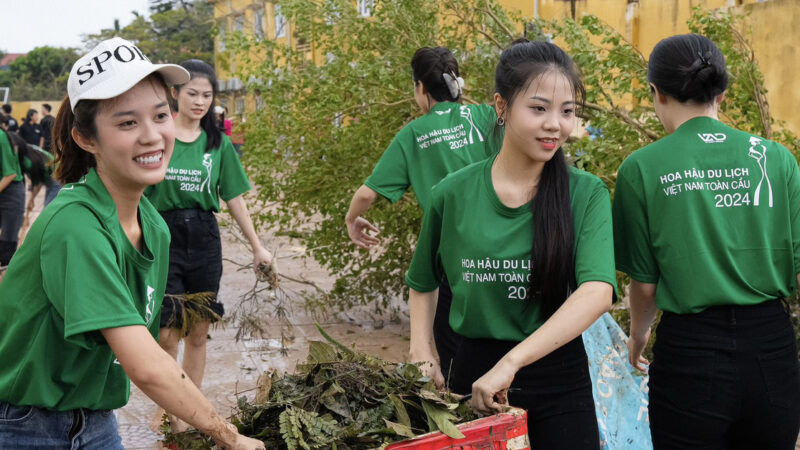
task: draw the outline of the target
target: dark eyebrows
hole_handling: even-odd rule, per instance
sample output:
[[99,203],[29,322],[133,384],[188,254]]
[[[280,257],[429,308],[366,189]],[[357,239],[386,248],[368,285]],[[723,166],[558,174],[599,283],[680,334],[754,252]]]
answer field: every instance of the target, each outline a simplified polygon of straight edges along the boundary
[[[129,111],[121,111],[113,114],[111,118],[116,118],[124,116],[133,116],[135,115],[135,111],[131,110]],[[168,102],[167,101],[163,101],[155,106],[154,109],[157,110],[162,108],[168,106]]]
[[[536,96],[533,96],[528,99],[535,100],[536,100],[549,105],[551,102],[550,100],[545,98]],[[577,102],[571,100],[563,103],[562,106],[566,106],[575,105],[576,103]]]

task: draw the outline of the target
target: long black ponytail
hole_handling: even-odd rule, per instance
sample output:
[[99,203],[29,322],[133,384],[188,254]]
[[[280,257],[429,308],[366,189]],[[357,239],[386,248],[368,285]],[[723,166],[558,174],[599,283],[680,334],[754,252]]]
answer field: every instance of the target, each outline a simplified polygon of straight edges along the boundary
[[[20,166],[23,173],[29,177],[33,185],[43,184],[46,179],[46,166],[50,160],[42,153],[31,146],[20,136],[16,133],[10,131],[7,135],[12,146],[16,150]],[[25,160],[30,161],[30,167],[26,168]]]
[[[531,274],[527,300],[540,302],[543,313],[550,315],[563,303],[575,287],[573,254],[574,250],[574,228],[569,190],[569,170],[563,149],[559,148],[554,155],[544,166],[538,186],[538,190],[531,204],[533,215],[533,236]],[[564,75],[571,82],[577,106],[583,104],[585,92],[577,67],[565,52],[552,43],[519,39],[502,53],[495,73],[496,91],[506,101],[508,110],[518,94],[524,92],[532,81],[546,72],[555,71]]]

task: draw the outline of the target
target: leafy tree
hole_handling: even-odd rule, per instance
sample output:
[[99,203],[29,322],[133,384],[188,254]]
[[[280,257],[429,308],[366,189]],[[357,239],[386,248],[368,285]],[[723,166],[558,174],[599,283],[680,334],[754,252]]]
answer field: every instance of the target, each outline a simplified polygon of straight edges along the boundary
[[66,91],[66,82],[70,68],[79,57],[76,49],[45,46],[35,48],[30,52],[16,59],[10,66],[8,71],[0,76],[0,84],[10,86],[12,98],[30,100],[44,100],[59,99],[63,97]]
[[[613,191],[618,166],[629,153],[663,136],[665,132],[655,116],[646,75],[647,60],[625,38],[592,15],[575,20],[529,22],[503,10],[494,0],[465,0],[457,2],[422,0],[376,0],[371,18],[360,18],[348,0],[281,0],[281,11],[296,28],[293,38],[313,42],[326,58],[326,64],[314,67],[303,54],[274,41],[234,33],[228,37],[228,49],[239,61],[239,78],[256,80],[250,87],[262,97],[265,106],[248,118],[246,163],[259,186],[259,199],[277,205],[257,215],[263,223],[304,238],[312,256],[338,276],[331,297],[335,306],[343,309],[355,304],[386,306],[391,298],[407,294],[403,280],[419,229],[420,211],[411,193],[394,205],[378,200],[367,217],[382,229],[380,248],[367,252],[355,249],[348,239],[343,219],[353,192],[364,181],[397,131],[420,114],[413,100],[409,60],[418,46],[444,45],[454,51],[467,81],[466,101],[489,102],[493,91],[493,73],[500,51],[522,34],[513,30],[524,30],[529,39],[553,37],[581,67],[588,94],[583,117],[604,132],[602,139],[581,138],[567,145],[578,165],[600,176]],[[715,40],[727,56],[732,81],[721,118],[736,127],[777,139],[796,151],[796,140],[769,116],[763,79],[742,34],[736,31],[743,18],[726,12],[707,12],[697,9],[689,24],[692,29]]]
[[92,47],[101,41],[115,36],[119,36],[136,43],[153,62],[166,63],[178,63],[184,60],[194,58],[213,63],[213,4],[202,0],[193,1],[185,0],[152,0],[150,4],[151,14],[149,18],[133,10],[134,19],[130,24],[120,29],[118,21],[115,21],[114,27],[102,30],[98,33],[85,36],[84,41],[87,47]]

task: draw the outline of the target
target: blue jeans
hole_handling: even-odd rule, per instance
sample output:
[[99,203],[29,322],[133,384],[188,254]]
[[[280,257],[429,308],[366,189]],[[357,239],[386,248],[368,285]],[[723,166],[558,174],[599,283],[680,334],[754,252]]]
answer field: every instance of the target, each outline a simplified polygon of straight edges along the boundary
[[68,411],[55,411],[29,406],[18,406],[0,401],[0,447],[12,449],[37,449],[44,448],[58,450],[78,449],[85,450],[102,449],[119,450],[123,449],[115,417],[112,410],[96,410],[79,409]]

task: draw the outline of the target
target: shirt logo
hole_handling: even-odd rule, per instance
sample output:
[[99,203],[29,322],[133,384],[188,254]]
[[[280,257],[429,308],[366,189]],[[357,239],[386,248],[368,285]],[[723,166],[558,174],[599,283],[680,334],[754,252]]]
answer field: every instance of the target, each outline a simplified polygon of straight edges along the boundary
[[213,165],[213,161],[209,152],[205,152],[203,158],[202,164],[206,170],[206,179],[202,183],[199,190],[201,192],[205,189],[211,195],[211,176]]
[[698,135],[703,142],[707,144],[721,143],[725,142],[727,136],[722,133],[698,133]]
[[153,318],[153,312],[155,308],[155,301],[153,295],[155,291],[152,287],[148,285],[147,288],[147,301],[145,311],[145,320],[148,327],[151,323]]
[[440,111],[435,111],[436,114],[441,116],[442,115],[449,114],[451,110],[451,108],[446,110]]
[[750,146],[748,156],[756,160],[758,165],[761,170],[762,176],[756,188],[754,195],[753,206],[759,206],[760,202],[760,195],[763,182],[766,180],[768,192],[768,204],[771,209],[773,206],[773,194],[770,181],[767,175],[766,167],[767,163],[766,147],[762,144],[762,140],[756,137],[752,136],[750,138]]
[[474,144],[473,131],[480,142],[485,141],[480,131],[473,121],[471,111],[465,104],[460,107],[460,116],[465,119],[466,119],[470,126],[470,129],[468,137],[468,141],[470,144]]

